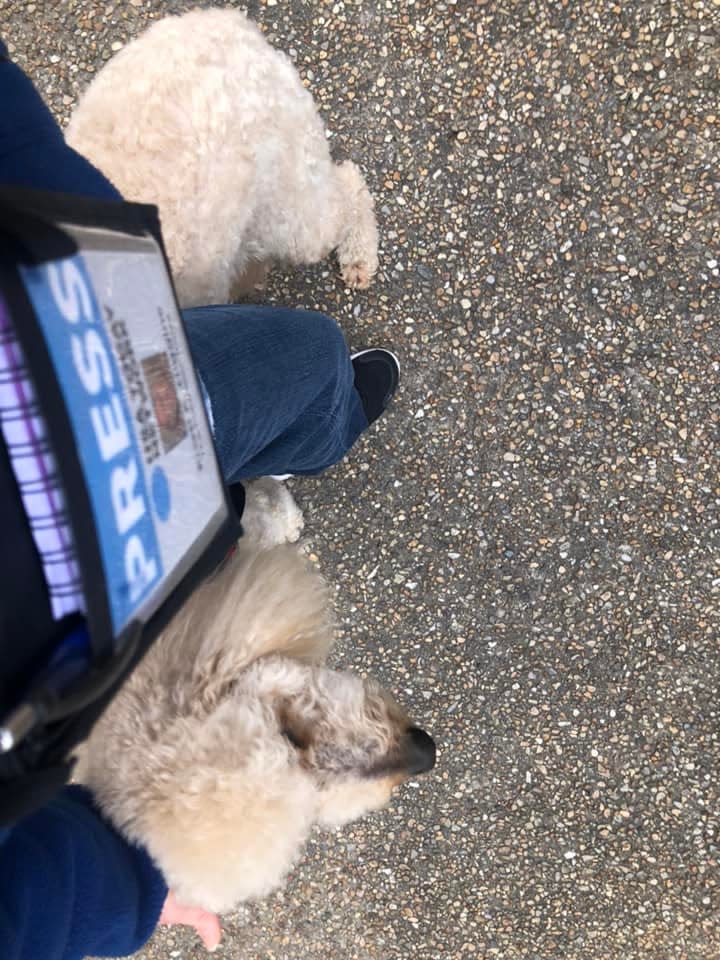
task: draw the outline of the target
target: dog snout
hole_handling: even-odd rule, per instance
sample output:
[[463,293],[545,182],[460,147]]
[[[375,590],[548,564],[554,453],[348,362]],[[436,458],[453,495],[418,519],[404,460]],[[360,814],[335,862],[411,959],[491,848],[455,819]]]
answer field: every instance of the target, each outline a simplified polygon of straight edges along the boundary
[[435,766],[436,758],[436,746],[431,736],[423,730],[413,726],[407,730],[404,739],[404,765],[409,776],[415,776],[429,771]]

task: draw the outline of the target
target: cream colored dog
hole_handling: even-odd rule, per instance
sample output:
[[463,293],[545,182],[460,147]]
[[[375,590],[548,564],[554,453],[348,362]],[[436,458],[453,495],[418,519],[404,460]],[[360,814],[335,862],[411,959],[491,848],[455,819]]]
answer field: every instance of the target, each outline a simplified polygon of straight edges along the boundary
[[411,724],[402,708],[374,682],[322,666],[334,639],[326,584],[295,546],[279,542],[299,535],[303,520],[289,493],[279,483],[267,479],[250,486],[243,522],[246,532],[234,557],[197,591],[145,657],[100,720],[84,749],[82,778],[92,788],[103,811],[125,835],[148,848],[180,902],[221,913],[248,899],[260,897],[277,887],[300,854],[313,824],[339,825],[386,804],[395,785],[434,766],[435,748],[431,737]]
[[181,306],[226,302],[260,282],[273,261],[313,264],[336,249],[343,278],[349,286],[366,287],[376,270],[378,237],[372,198],[358,168],[352,161],[334,165],[316,106],[289,59],[270,46],[256,26],[237,10],[209,9],[161,19],[109,61],[83,95],[66,131],[68,142],[103,171],[127,199],[157,204]]

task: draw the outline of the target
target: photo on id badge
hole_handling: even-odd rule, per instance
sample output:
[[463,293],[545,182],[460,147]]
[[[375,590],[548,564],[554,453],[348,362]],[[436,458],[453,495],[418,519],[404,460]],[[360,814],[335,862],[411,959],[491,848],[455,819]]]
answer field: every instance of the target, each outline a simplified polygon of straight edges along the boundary
[[142,366],[160,433],[164,451],[167,454],[185,438],[187,432],[180,403],[175,386],[167,353],[161,352],[147,357],[141,360]]

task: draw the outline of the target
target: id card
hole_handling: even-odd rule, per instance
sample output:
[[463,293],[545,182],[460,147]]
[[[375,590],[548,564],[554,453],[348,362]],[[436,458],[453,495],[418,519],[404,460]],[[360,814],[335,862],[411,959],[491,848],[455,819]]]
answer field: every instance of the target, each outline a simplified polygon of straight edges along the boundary
[[133,617],[146,620],[205,548],[225,516],[224,492],[217,471],[203,402],[160,251],[153,237],[129,238],[86,228],[68,228],[82,252],[58,261],[19,269],[22,279],[41,325],[60,381],[88,486],[101,551],[114,632],[119,633]]
[[20,206],[13,195],[0,218],[12,267],[3,274],[11,318],[20,337],[61,477],[83,584],[92,637],[119,638],[131,623],[151,624],[153,635],[240,533],[219,469],[203,396],[189,350],[161,243],[156,208],[29,193]]

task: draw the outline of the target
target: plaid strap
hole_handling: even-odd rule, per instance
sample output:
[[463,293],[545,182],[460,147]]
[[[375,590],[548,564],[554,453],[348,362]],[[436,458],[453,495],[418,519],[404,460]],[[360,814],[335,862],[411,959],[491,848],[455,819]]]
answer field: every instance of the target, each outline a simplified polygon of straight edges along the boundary
[[47,438],[45,423],[39,412],[34,390],[6,305],[0,297],[0,425],[35,543],[41,559],[54,618],[59,619],[72,612],[84,610],[84,600],[79,569],[77,562],[62,489],[54,457]]

